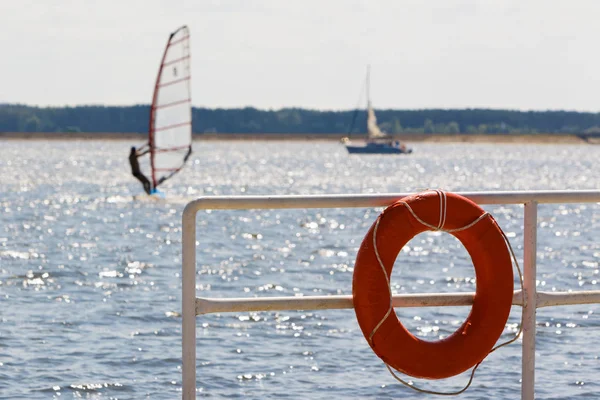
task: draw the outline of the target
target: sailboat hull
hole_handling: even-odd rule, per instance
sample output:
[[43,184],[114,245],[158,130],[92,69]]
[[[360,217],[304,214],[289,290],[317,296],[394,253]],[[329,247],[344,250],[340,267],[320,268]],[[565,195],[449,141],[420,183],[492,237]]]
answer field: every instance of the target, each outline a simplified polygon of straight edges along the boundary
[[396,147],[396,146],[384,143],[368,143],[365,145],[351,145],[347,144],[346,148],[349,154],[408,154],[412,153],[412,149]]

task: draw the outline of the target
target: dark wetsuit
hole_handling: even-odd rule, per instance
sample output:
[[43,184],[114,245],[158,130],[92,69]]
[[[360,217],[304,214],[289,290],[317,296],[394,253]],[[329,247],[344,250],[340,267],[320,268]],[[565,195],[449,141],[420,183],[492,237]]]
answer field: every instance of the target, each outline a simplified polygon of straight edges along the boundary
[[129,156],[129,160],[131,167],[132,175],[137,178],[143,185],[144,190],[147,194],[151,194],[152,185],[150,181],[141,173],[139,164],[137,158],[138,156],[136,151],[133,148]]

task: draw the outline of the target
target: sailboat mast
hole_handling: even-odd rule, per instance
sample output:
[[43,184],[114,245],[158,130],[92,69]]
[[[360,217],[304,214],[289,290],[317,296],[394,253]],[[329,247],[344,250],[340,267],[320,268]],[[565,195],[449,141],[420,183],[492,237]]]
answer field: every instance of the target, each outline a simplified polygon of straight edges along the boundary
[[370,65],[368,65],[367,70],[366,89],[367,100],[367,104],[370,105]]

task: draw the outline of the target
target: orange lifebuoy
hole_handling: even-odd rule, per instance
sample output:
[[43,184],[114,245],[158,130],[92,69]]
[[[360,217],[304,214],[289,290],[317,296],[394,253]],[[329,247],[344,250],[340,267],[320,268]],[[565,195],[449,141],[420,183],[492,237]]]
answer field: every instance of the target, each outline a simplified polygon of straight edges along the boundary
[[[372,349],[388,366],[408,375],[419,378],[436,379],[451,377],[467,370],[482,361],[490,352],[503,331],[511,309],[514,285],[511,258],[502,232],[494,219],[475,203],[457,194],[430,191],[406,197],[385,209],[367,233],[358,252],[353,275],[353,303],[360,328]],[[460,328],[450,336],[438,341],[424,341],[411,334],[401,323],[391,307],[390,291],[388,282],[395,261],[401,249],[416,235],[433,228],[447,231],[461,241],[470,255],[474,264],[476,280],[476,292],[470,314]]]

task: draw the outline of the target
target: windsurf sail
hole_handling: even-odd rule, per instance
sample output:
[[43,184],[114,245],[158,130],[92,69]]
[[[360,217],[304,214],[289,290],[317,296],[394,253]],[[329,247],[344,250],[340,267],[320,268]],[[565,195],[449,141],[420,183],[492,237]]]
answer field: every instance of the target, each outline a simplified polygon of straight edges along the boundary
[[191,75],[190,33],[187,26],[182,26],[170,35],[162,58],[156,81],[150,113],[149,136],[151,178],[154,188],[170,178],[183,168],[192,151]]

